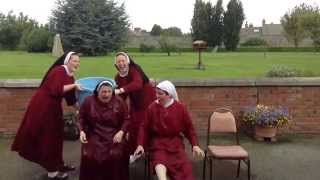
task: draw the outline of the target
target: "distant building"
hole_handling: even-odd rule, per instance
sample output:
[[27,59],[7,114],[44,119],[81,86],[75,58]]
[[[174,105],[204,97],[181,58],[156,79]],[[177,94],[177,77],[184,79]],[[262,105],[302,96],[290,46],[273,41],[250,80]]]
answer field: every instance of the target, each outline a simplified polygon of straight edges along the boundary
[[145,30],[139,27],[134,27],[136,28],[133,28],[132,34],[136,35],[137,36],[142,36],[150,34]]
[[[255,27],[251,24],[247,25],[249,24],[246,21],[245,27],[241,29],[240,36],[240,44],[246,42],[248,39],[253,38],[259,38],[263,39],[267,42],[270,47],[294,47],[293,43],[289,42],[286,38],[283,33],[283,28],[281,24],[277,24],[269,23],[271,24],[266,24],[266,22],[263,18],[262,22],[262,26],[260,27]],[[310,38],[306,38],[298,45],[301,47],[308,47],[312,46],[312,42]]]

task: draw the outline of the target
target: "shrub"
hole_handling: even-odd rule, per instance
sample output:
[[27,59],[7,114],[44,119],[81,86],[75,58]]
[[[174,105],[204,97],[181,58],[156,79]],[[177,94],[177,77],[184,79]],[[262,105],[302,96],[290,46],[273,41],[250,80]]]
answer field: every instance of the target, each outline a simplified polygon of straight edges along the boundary
[[43,28],[39,28],[41,29],[36,29],[32,30],[28,36],[27,51],[30,52],[45,52],[49,50],[48,41],[52,35],[52,34],[45,29]]
[[249,38],[249,39],[245,41],[245,42],[240,45],[242,46],[262,46],[267,45],[267,43],[264,39],[258,38]]
[[303,76],[303,75],[302,71],[301,71],[297,69],[291,68],[284,66],[273,66],[271,70],[267,72],[266,76],[269,77],[299,77]]
[[155,47],[151,45],[146,45],[148,44],[141,43],[140,46],[140,52],[150,52],[154,51]]

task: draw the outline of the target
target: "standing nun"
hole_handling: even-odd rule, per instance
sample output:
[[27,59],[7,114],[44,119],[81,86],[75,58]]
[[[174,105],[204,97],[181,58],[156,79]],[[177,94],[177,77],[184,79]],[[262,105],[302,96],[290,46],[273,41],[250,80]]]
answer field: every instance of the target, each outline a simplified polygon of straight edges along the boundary
[[115,77],[115,80],[119,88],[115,90],[115,94],[121,96],[124,100],[128,100],[130,114],[132,119],[131,120],[131,125],[129,131],[129,139],[131,154],[137,146],[137,142],[136,141],[139,127],[146,117],[146,110],[149,105],[156,99],[155,93],[155,89],[150,82],[148,78],[140,66],[133,61],[125,52],[120,52],[116,54],[115,62],[115,66],[118,71]]
[[174,86],[170,81],[162,81],[156,87],[156,92],[157,100],[148,107],[146,120],[143,122],[139,131],[138,140],[138,146],[134,154],[143,154],[146,147],[148,148],[152,168],[154,169],[159,180],[166,180],[168,176],[172,180],[194,180],[192,173],[192,164],[188,159],[185,151],[185,147],[183,141],[183,136],[187,138],[192,146],[193,155],[195,156],[204,157],[204,152],[200,149],[195,130],[193,126],[192,121],[186,108],[178,100],[178,96]]
[[49,69],[43,78],[39,88],[33,96],[30,101],[19,129],[12,145],[12,150],[18,152],[21,157],[38,164],[47,170],[48,174],[48,179],[54,180],[61,179],[67,179],[68,177],[67,171],[74,170],[73,166],[64,164],[63,157],[63,133],[64,125],[63,116],[62,99],[65,99],[68,105],[75,105],[76,101],[75,95],[75,91],[80,89],[79,85],[75,84],[74,75],[80,64],[79,56],[74,52],[68,52],[61,56]]

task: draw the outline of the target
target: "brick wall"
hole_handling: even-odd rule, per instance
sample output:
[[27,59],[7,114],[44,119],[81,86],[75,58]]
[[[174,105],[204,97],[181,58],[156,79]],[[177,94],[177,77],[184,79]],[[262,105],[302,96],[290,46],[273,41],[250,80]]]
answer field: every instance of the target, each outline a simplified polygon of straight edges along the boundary
[[[232,109],[239,120],[240,111],[247,107],[258,103],[268,105],[281,105],[289,108],[292,119],[291,123],[280,131],[282,132],[297,133],[320,133],[320,78],[299,78],[297,79],[266,79],[232,80],[189,81],[172,81],[176,84],[180,100],[186,105],[191,113],[195,126],[199,134],[203,134],[206,130],[208,117],[216,107],[226,106]],[[27,106],[28,102],[35,91],[39,81],[35,80],[8,80],[0,82],[0,134],[14,134],[20,123]],[[66,108],[67,111],[73,110],[70,108]]]

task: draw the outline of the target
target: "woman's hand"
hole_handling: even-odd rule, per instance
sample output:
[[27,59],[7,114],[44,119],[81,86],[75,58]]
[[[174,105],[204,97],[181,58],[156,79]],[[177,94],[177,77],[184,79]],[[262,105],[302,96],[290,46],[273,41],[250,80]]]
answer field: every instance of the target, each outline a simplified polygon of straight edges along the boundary
[[117,132],[114,137],[113,140],[114,143],[121,143],[123,138],[124,133],[125,132],[121,130]]
[[193,146],[192,150],[193,152],[193,157],[198,158],[199,158],[199,159],[204,157],[204,151],[198,146]]
[[119,95],[123,93],[124,93],[124,89],[122,88],[118,89],[115,89],[115,95]]
[[80,131],[80,139],[81,143],[85,143],[83,144],[88,143],[85,132],[84,131]]
[[74,86],[75,90],[79,91],[83,89],[82,88],[80,84],[75,83],[74,85],[75,87]]
[[143,146],[139,145],[138,146],[135,151],[134,154],[134,156],[140,156],[144,154],[144,150]]

